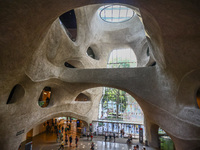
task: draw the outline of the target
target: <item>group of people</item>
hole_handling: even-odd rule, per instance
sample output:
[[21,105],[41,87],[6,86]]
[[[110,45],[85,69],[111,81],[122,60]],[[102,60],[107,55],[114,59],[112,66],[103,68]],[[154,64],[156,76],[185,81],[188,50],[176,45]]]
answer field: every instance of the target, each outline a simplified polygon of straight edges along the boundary
[[90,132],[88,132],[87,135],[87,139],[88,141],[90,136],[92,142],[93,138],[93,134]]
[[[68,144],[68,140],[71,148],[72,146],[72,140],[73,142],[72,134],[68,139],[68,135],[66,133],[65,137],[65,144],[64,142],[64,140],[61,141],[61,146],[60,144],[59,150],[63,149],[62,150],[64,149],[64,145],[66,144],[67,146]],[[78,146],[78,142],[79,140],[77,136],[76,135],[75,142],[77,148]]]
[[108,136],[108,134],[106,131],[105,136],[105,141],[106,143],[107,139],[109,135],[109,140],[111,141],[113,136],[114,141],[115,143],[115,139],[116,137],[114,132],[112,136],[111,132],[110,132]]
[[[68,136],[69,132],[70,128],[71,130],[71,126],[70,124],[65,127],[63,125],[59,124],[60,125],[54,125],[56,134],[57,134],[57,140],[55,141],[60,142],[61,142],[61,144],[59,148],[59,150],[63,150],[65,145],[68,145],[68,140],[69,142],[69,146],[72,147],[72,142],[73,140],[72,135]],[[76,147],[78,147],[78,142],[79,140],[77,136],[76,136],[74,140],[75,140]],[[65,141],[63,138],[64,130],[65,132]]]
[[[139,150],[139,145],[135,145],[133,150]],[[146,150],[146,148],[144,146],[142,150]]]

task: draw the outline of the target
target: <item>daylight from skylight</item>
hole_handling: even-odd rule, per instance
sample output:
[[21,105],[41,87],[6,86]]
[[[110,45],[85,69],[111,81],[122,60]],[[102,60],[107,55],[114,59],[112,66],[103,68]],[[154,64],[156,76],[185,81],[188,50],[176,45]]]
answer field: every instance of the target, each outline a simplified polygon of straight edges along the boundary
[[122,22],[130,20],[133,16],[134,15],[134,11],[131,9],[125,6],[119,5],[107,5],[100,7],[98,10],[98,14],[100,15],[101,19],[105,20],[104,21],[113,23]]

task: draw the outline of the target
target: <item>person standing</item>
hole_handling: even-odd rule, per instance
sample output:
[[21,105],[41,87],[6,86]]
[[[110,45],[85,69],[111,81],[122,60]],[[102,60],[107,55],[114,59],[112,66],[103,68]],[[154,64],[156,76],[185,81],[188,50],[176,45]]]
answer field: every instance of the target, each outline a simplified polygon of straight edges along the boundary
[[92,142],[91,146],[91,150],[94,150],[94,143]]
[[90,133],[88,131],[87,136],[87,140],[89,140]]
[[65,144],[68,145],[68,135],[66,133],[65,140]]
[[107,139],[107,131],[105,134],[105,143]]
[[72,134],[69,139],[70,145],[71,148],[72,140]]
[[91,132],[91,142],[93,139],[93,134]]
[[111,141],[112,136],[111,135],[111,131],[109,134],[109,140]]
[[76,147],[78,147],[78,140],[79,140],[77,136],[76,137],[75,139]]
[[115,137],[116,139],[115,134],[115,133],[113,133],[113,138],[115,143]]
[[65,129],[65,133],[67,133],[68,128],[66,126]]

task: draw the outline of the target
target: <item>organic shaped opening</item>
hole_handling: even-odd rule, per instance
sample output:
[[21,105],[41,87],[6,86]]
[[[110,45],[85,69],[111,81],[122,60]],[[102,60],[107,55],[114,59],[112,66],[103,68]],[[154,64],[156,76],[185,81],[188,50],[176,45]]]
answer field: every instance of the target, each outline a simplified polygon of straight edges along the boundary
[[200,109],[200,88],[199,88],[196,95],[197,104],[199,109]]
[[91,47],[89,47],[87,51],[87,55],[94,59],[95,59],[95,55]]
[[67,12],[60,16],[59,18],[62,24],[65,28],[66,31],[68,35],[72,41],[76,41],[77,33],[77,25],[75,11],[73,10],[71,10]]
[[104,21],[112,23],[123,22],[130,20],[134,15],[134,11],[131,9],[125,6],[119,5],[107,5],[100,7],[98,10],[100,16],[103,21],[104,19]]
[[89,101],[89,97],[82,93],[81,93],[76,97],[75,101]]
[[131,48],[126,48],[122,49],[116,49],[111,52],[107,65],[107,68],[133,68],[137,66],[137,60],[135,54]]
[[158,130],[159,140],[159,146],[160,148],[158,149],[163,150],[175,150],[175,146],[172,140],[163,129],[159,128]]
[[149,66],[155,66],[156,64],[156,62],[154,62]]
[[18,85],[15,85],[11,91],[6,104],[10,104],[14,103],[19,99],[23,97],[25,92],[23,87],[21,85],[17,84]]
[[49,105],[51,96],[51,87],[45,87],[41,93],[41,94],[38,101],[39,106],[45,108],[43,107],[47,107]]
[[66,62],[64,63],[65,67],[72,68],[77,68],[67,62]]
[[149,50],[149,46],[147,49],[147,56],[150,56]]

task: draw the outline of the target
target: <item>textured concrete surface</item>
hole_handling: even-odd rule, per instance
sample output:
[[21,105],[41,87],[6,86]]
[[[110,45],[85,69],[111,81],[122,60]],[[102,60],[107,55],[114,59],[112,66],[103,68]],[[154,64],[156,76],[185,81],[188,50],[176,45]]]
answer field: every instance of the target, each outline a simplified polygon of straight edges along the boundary
[[[88,123],[97,118],[98,106],[101,96],[102,90],[101,86],[115,87],[126,91],[134,97],[140,105],[144,113],[148,140],[150,145],[157,148],[157,130],[159,126],[167,132],[174,142],[177,150],[196,149],[200,149],[200,111],[197,105],[196,98],[196,93],[199,88],[200,82],[200,60],[200,15],[200,4],[198,0],[193,0],[189,1],[185,0],[180,1],[176,0],[172,1],[166,0],[161,1],[155,0],[125,0],[112,0],[107,1],[101,0],[83,0],[79,2],[70,0],[67,1],[63,0],[54,1],[52,0],[6,1],[0,0],[0,16],[1,20],[0,29],[0,46],[1,48],[0,55],[0,144],[2,150],[13,150],[17,149],[22,140],[23,136],[32,128],[48,119],[59,116],[69,116],[84,120]],[[96,13],[96,10],[105,3],[121,3],[141,13],[143,25],[137,15],[127,22],[122,24],[111,24],[103,22]],[[137,57],[138,68],[126,69],[105,69],[108,58],[110,53],[114,48],[132,47]],[[71,41],[64,29],[59,22],[58,17],[65,12],[75,8],[77,22],[77,37],[75,42]],[[52,96],[50,104],[47,108],[42,108],[38,106],[38,100],[42,90],[46,86],[52,87]],[[20,84],[20,88],[16,93],[15,102],[11,104],[6,104],[10,93],[12,89],[16,84]],[[78,102],[74,100],[81,92],[90,97],[91,101],[83,102]],[[88,47],[92,48],[98,60],[93,59],[86,54]],[[65,61],[70,62],[76,69],[67,68],[63,65]],[[150,56],[146,56],[146,50],[149,45],[150,49]],[[156,60],[156,66],[150,67],[147,66]],[[16,135],[18,131],[23,131],[25,132],[17,136]]]

